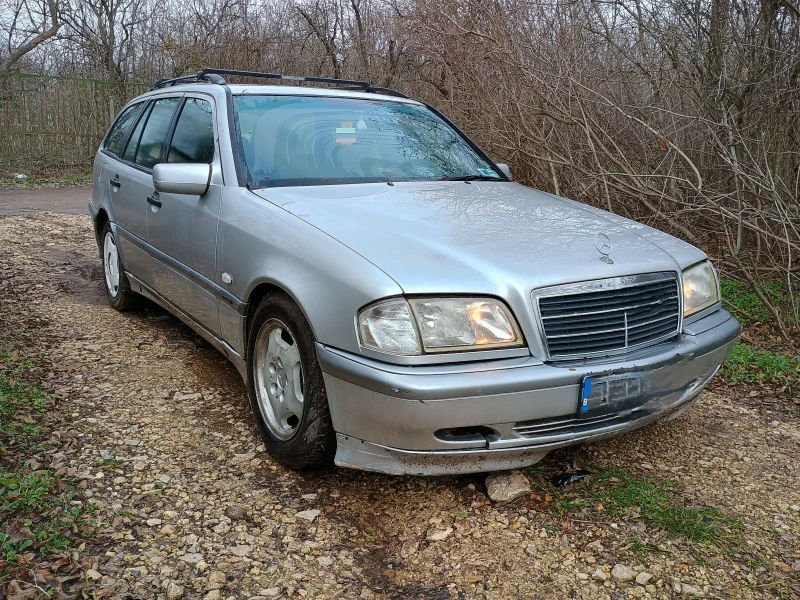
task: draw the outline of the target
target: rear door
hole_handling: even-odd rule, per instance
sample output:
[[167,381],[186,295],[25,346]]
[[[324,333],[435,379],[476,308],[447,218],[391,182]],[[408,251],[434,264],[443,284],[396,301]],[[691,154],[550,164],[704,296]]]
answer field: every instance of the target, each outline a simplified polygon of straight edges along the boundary
[[221,286],[214,282],[216,272],[217,226],[220,207],[223,181],[215,125],[215,107],[213,97],[202,93],[187,93],[182,101],[160,162],[210,164],[212,169],[209,189],[203,196],[154,192],[160,206],[153,206],[147,214],[149,239],[154,248],[151,264],[156,287],[169,301],[213,333],[219,333],[217,298]]
[[134,275],[150,286],[155,287],[150,258],[151,251],[147,220],[147,216],[150,205],[148,201],[153,193],[152,168],[159,160],[166,137],[176,110],[181,100],[181,95],[153,99],[143,112],[127,141],[125,148],[115,168],[109,168],[110,185],[118,189],[115,196],[119,198],[123,211],[120,216],[115,204],[115,213],[118,219],[118,238],[122,239],[126,249],[135,257],[136,268],[131,270]]

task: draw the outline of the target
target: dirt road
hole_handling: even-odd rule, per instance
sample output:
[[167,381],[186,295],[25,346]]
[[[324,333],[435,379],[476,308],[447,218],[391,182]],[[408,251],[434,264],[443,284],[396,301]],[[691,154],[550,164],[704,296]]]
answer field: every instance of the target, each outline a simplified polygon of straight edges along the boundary
[[0,216],[33,213],[45,211],[66,214],[88,214],[87,206],[92,192],[90,187],[35,188],[28,188],[6,187],[0,186]]
[[[32,313],[39,325],[26,351],[49,369],[43,385],[58,394],[73,423],[52,433],[64,442],[61,460],[83,489],[86,502],[98,503],[104,524],[86,549],[97,556],[100,585],[119,598],[252,598],[621,598],[632,597],[797,598],[800,573],[800,467],[800,422],[771,408],[768,400],[717,384],[686,417],[605,443],[553,455],[529,473],[536,494],[502,506],[487,501],[482,476],[425,479],[386,476],[343,470],[301,475],[281,468],[264,452],[252,420],[241,380],[232,366],[192,332],[152,304],[135,313],[120,314],[105,306],[101,270],[88,216],[37,214],[0,217],[0,310]],[[674,481],[668,493],[678,507],[713,507],[742,524],[725,547],[670,533],[636,506],[613,514],[604,500],[578,505],[570,494],[548,487],[545,478],[559,471],[569,461],[594,471],[616,468],[650,482]],[[88,189],[63,194],[77,209]],[[8,203],[3,189],[0,210]]]

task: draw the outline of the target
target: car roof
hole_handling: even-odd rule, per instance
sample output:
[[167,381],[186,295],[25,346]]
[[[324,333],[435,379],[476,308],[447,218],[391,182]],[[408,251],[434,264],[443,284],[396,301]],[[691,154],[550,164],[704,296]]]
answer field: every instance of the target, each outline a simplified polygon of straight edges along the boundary
[[[411,99],[377,93],[354,91],[346,89],[280,85],[238,84],[228,84],[233,95],[281,95],[347,98],[374,101],[384,101],[417,105],[422,105],[421,102]],[[149,92],[142,96],[156,95],[166,95],[170,93],[199,92],[207,92],[211,89],[221,89],[220,85],[207,83],[187,83],[165,87]]]

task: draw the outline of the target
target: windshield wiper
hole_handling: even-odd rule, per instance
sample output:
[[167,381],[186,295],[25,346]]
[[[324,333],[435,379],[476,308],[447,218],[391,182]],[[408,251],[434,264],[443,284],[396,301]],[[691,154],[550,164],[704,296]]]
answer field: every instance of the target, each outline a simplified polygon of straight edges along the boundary
[[446,179],[449,181],[501,181],[500,177],[491,176],[470,174],[461,176],[449,177]]

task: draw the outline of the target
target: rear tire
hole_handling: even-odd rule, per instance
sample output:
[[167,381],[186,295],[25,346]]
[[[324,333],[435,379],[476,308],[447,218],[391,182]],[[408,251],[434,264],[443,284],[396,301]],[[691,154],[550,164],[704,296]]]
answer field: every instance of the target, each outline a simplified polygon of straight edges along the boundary
[[109,222],[106,222],[101,232],[100,241],[100,252],[103,264],[105,287],[108,301],[111,307],[119,311],[126,311],[135,308],[138,303],[139,297],[131,288],[122,266],[117,246],[116,239]]
[[336,444],[322,372],[316,356],[313,332],[299,308],[288,296],[280,293],[273,293],[266,296],[256,308],[249,330],[247,351],[248,391],[255,420],[260,434],[270,454],[283,465],[294,470],[308,470],[330,465],[335,454]]

